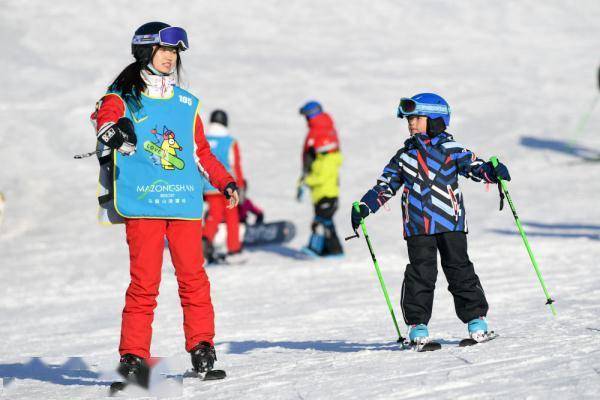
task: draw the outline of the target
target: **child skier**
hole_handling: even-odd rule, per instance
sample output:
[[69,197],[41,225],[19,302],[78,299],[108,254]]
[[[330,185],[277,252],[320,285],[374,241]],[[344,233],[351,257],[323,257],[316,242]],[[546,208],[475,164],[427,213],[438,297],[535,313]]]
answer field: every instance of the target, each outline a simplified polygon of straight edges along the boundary
[[[241,245],[239,231],[239,217],[237,207],[227,208],[228,200],[218,189],[206,182],[204,188],[204,198],[208,205],[208,211],[205,221],[203,237],[206,258],[210,262],[214,261],[214,254],[211,254],[212,242],[218,230],[219,225],[224,219],[227,227],[227,244],[228,254],[236,254],[241,252]],[[237,141],[230,135],[228,128],[228,114],[222,110],[214,110],[210,117],[210,125],[206,137],[211,147],[211,151],[215,154],[218,159],[234,177],[238,187],[243,190],[244,183],[239,146]]]
[[184,319],[185,347],[190,354],[194,369],[199,372],[211,371],[216,358],[214,346],[214,313],[210,295],[210,284],[204,268],[201,243],[202,231],[202,177],[199,170],[206,172],[215,186],[230,199],[230,207],[237,205],[238,197],[235,181],[213,155],[204,135],[202,122],[198,114],[199,104],[197,98],[177,85],[181,62],[180,54],[188,48],[187,34],[183,29],[160,22],[150,22],[137,29],[132,40],[132,51],[135,61],[125,68],[109,87],[108,92],[98,103],[91,120],[96,127],[101,166],[110,168],[113,191],[105,196],[123,219],[129,251],[131,282],[126,292],[119,349],[121,356],[119,370],[124,377],[143,386],[148,386],[148,368],[154,311],[160,284],[165,235],[168,239],[172,260],[175,267]]
[[469,336],[478,343],[489,339],[486,317],[488,306],[481,284],[467,253],[467,228],[462,194],[458,186],[458,174],[479,181],[497,183],[499,178],[511,180],[507,169],[502,163],[495,170],[490,162],[484,162],[456,141],[445,131],[450,121],[450,107],[442,97],[431,93],[422,93],[409,98],[401,98],[397,114],[399,118],[407,117],[410,136],[384,169],[375,186],[362,197],[359,212],[352,208],[351,221],[354,231],[360,226],[360,220],[375,212],[402,188],[403,230],[408,249],[409,263],[406,268],[402,289],[401,306],[405,322],[409,327],[409,339],[420,351],[429,341],[429,333],[427,325],[431,316],[435,283],[437,276],[437,252],[440,252],[442,268],[449,284],[448,290],[453,294],[457,316],[467,325]]
[[333,216],[338,207],[339,185],[339,171],[342,161],[338,137],[331,117],[323,111],[322,107],[318,102],[310,101],[300,108],[300,114],[305,116],[309,130],[304,143],[302,157],[303,168],[301,177],[299,181],[297,199],[301,200],[303,184],[310,188],[315,212],[315,216],[311,227],[312,231],[308,246],[302,250],[309,254],[319,256],[338,256],[344,254],[334,226]]

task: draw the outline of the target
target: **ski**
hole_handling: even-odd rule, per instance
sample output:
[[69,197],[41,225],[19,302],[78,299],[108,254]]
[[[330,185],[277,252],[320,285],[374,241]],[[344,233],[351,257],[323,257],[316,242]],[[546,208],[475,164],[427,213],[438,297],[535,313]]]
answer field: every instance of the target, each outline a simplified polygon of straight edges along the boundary
[[418,343],[417,342],[405,340],[401,345],[402,350],[412,350],[418,352],[427,352],[440,350],[442,347],[440,343],[434,341],[430,341]]
[[188,370],[183,374],[183,378],[198,378],[204,381],[221,380],[227,377],[225,370],[211,370],[205,373],[201,373],[193,370]]
[[120,381],[117,381],[110,384],[109,393],[110,397],[114,397],[117,393],[122,391],[127,387],[128,383]]
[[484,343],[494,339],[498,337],[499,335],[492,331],[490,332],[485,334],[484,338],[483,339],[478,341],[472,338],[468,338],[462,339],[459,343],[459,347],[467,347],[482,343]]
[[[182,375],[178,375],[184,379],[189,378],[200,379],[198,380],[207,381],[220,380],[225,379],[227,375],[225,370],[211,370],[205,373],[201,373],[193,370],[188,370]],[[120,392],[124,391],[128,386],[133,385],[143,387],[134,382],[120,381],[116,381],[110,384],[109,393],[110,397],[114,397],[116,395]],[[172,378],[176,378],[177,375],[165,375],[164,377],[167,379]]]
[[433,341],[422,344],[415,344],[415,350],[418,352],[423,352],[436,351],[441,349],[442,347],[440,343]]

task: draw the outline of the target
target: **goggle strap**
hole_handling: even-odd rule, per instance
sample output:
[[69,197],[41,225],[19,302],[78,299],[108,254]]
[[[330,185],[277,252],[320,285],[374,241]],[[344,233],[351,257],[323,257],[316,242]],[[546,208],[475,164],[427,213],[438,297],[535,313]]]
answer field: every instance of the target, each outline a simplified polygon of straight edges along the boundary
[[134,35],[133,39],[132,40],[132,44],[137,45],[151,44],[155,44],[160,43],[160,41],[159,34],[148,34],[146,35]]

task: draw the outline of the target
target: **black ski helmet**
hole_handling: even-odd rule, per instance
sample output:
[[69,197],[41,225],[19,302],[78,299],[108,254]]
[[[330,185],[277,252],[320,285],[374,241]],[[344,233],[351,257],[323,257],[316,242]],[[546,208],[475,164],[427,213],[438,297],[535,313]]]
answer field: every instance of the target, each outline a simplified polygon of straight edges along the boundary
[[[153,44],[134,44],[132,39],[132,54],[137,61],[144,66],[150,63],[152,59],[153,53]],[[170,27],[170,25],[162,22],[151,22],[144,24],[137,29],[134,34],[134,37],[138,35],[154,35],[159,33],[161,29]]]
[[218,109],[212,112],[210,116],[210,122],[213,123],[218,123],[226,127],[228,126],[228,116],[226,112],[222,110]]

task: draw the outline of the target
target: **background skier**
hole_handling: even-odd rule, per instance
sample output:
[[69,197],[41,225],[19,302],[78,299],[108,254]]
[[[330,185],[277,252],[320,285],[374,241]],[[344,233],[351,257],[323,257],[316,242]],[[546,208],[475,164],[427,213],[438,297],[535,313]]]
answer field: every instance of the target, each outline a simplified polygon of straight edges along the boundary
[[437,252],[439,251],[443,270],[449,284],[449,290],[453,295],[457,316],[466,324],[470,337],[479,342],[488,340],[488,327],[486,319],[488,304],[481,284],[467,253],[467,230],[463,197],[458,185],[459,174],[477,181],[496,183],[499,177],[506,180],[511,180],[507,168],[502,164],[495,170],[489,162],[484,162],[456,141],[445,131],[450,122],[450,107],[442,97],[431,93],[425,93],[401,99],[397,114],[399,118],[407,117],[410,136],[384,169],[375,186],[362,197],[359,211],[352,209],[351,217],[352,227],[356,231],[362,219],[375,212],[402,188],[403,227],[410,261],[406,268],[402,290],[401,305],[406,324],[410,326],[409,338],[419,348],[429,341],[428,325],[431,315],[435,283],[437,276]]
[[315,101],[310,101],[300,108],[300,114],[305,116],[309,130],[304,142],[302,156],[302,173],[299,181],[297,198],[300,199],[302,195],[302,186],[306,185],[311,191],[311,196],[314,207],[315,215],[311,228],[312,232],[308,246],[302,250],[312,255],[323,256],[343,255],[343,250],[335,229],[333,217],[338,207],[339,187],[339,171],[342,161],[338,137],[332,118],[324,112],[321,105]]
[[[132,51],[135,61],[126,67],[109,87],[108,93],[99,101],[92,119],[97,127],[97,137],[103,154],[114,170],[114,191],[111,195],[116,209],[124,219],[130,256],[131,282],[127,290],[123,313],[120,346],[120,373],[142,384],[147,384],[143,375],[150,352],[153,315],[160,282],[165,234],[168,239],[171,256],[176,272],[184,318],[185,348],[191,355],[193,367],[198,371],[211,370],[216,357],[213,344],[214,330],[214,314],[211,301],[209,280],[203,268],[204,263],[201,245],[202,229],[202,180],[199,169],[207,173],[211,182],[230,199],[230,206],[236,206],[238,199],[236,183],[213,155],[203,133],[203,125],[198,113],[199,103],[195,96],[177,86],[181,64],[180,53],[189,48],[186,31],[161,22],[150,22],[137,29],[132,40]],[[176,156],[163,150],[155,144],[157,127],[166,132],[162,142],[178,148]],[[156,164],[155,157],[159,157],[162,161]]]
[[[220,191],[207,181],[204,187],[204,198],[208,206],[208,212],[205,219],[203,238],[205,242],[205,254],[210,262],[215,258],[211,251],[214,238],[218,230],[219,225],[224,219],[227,227],[227,248],[230,255],[239,253],[241,249],[239,230],[239,218],[237,206],[232,208],[227,208],[228,200]],[[214,110],[210,117],[210,123],[206,137],[213,153],[217,158],[233,176],[241,191],[244,187],[244,180],[239,146],[237,140],[230,135],[228,128],[228,114],[222,110]]]

